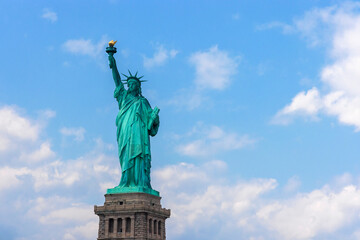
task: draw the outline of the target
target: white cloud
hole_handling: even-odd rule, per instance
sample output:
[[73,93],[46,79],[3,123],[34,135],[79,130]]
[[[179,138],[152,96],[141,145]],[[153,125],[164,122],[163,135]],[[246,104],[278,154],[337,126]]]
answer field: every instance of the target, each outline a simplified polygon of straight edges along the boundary
[[25,141],[29,141],[33,142],[37,140],[39,135],[40,130],[40,126],[27,118],[21,115],[16,107],[5,106],[0,108],[0,153],[15,148],[17,144],[21,144]]
[[325,111],[326,114],[336,116],[339,122],[346,125],[350,125],[355,126],[355,131],[360,131],[360,96],[352,97],[348,95],[344,92],[335,92],[335,91],[328,94],[324,97]]
[[75,141],[80,142],[84,140],[84,135],[86,131],[83,127],[74,128],[70,128],[64,127],[60,129],[60,133],[65,136],[73,136]]
[[194,85],[189,88],[179,90],[172,99],[168,100],[168,104],[174,105],[179,109],[184,106],[188,110],[193,110],[201,106],[211,107],[211,99],[206,95],[206,90],[223,90],[230,86],[232,79],[237,72],[237,68],[239,64],[240,56],[230,57],[229,53],[223,50],[219,50],[217,45],[216,45],[205,51],[199,51],[192,54],[189,59],[190,64],[195,67],[195,74]]
[[161,45],[157,47],[157,49],[152,58],[149,58],[145,56],[143,57],[144,61],[144,67],[147,68],[152,68],[158,66],[164,65],[168,59],[171,59],[175,57],[178,53],[178,51],[174,49],[169,50],[165,49],[163,45]]
[[213,89],[220,90],[224,89],[230,85],[231,78],[237,71],[238,64],[238,60],[231,58],[227,52],[219,50],[216,44],[207,51],[200,51],[192,54],[189,60],[191,64],[195,66],[196,71],[196,75],[195,82],[196,86],[201,89]]
[[55,156],[55,154],[51,149],[50,143],[49,142],[45,142],[41,144],[39,149],[37,149],[32,152],[28,153],[29,152],[23,153],[21,154],[20,159],[24,161],[37,162],[47,159],[51,158],[51,157]]
[[[341,180],[342,186],[337,183],[333,186],[327,185],[319,189],[315,189],[309,192],[301,193],[295,191],[300,183],[298,177],[291,177],[286,186],[288,194],[293,193],[288,197],[264,194],[276,192],[277,182],[273,179],[258,179],[229,183],[226,172],[218,171],[217,164],[213,165],[211,171],[203,165],[198,166],[193,164],[181,163],[175,165],[171,165],[155,171],[153,175],[155,184],[160,187],[165,207],[169,207],[172,211],[171,221],[168,222],[168,235],[174,238],[186,233],[195,234],[199,232],[211,232],[207,239],[219,239],[223,237],[230,239],[235,236],[241,236],[245,239],[277,239],[281,240],[320,239],[338,239],[336,234],[340,233],[341,239],[349,239],[353,235],[351,226],[357,226],[360,221],[360,187],[350,183],[352,177],[347,174],[340,179],[346,178],[346,181]],[[354,228],[353,233],[358,235],[358,229]],[[216,227],[216,233],[210,231]],[[335,182],[340,181],[336,177]]]
[[[80,172],[76,162],[69,162],[65,163],[60,161],[55,161],[35,169],[33,169],[31,173],[34,180],[34,188],[38,191],[42,189],[51,187],[60,186],[68,186],[68,187],[72,185],[76,182],[80,180],[80,176],[82,172]],[[86,171],[86,167],[83,165],[83,172]]]
[[299,195],[292,199],[280,201],[276,201],[261,208],[256,214],[260,221],[270,229],[277,232],[285,239],[293,240],[298,239],[314,239],[318,234],[329,233],[334,233],[342,227],[352,223],[355,219],[359,221],[360,207],[360,192],[359,188],[353,185],[346,186],[338,192],[333,191],[326,186],[321,189],[313,191],[309,193]]
[[28,119],[24,117],[20,116],[19,112],[17,111],[15,107],[5,106],[0,109],[0,132],[12,137],[19,139],[28,140],[36,140],[38,136],[39,132],[39,126],[33,123]]
[[329,21],[332,21],[332,17],[337,8],[336,6],[329,6],[331,7],[320,8],[316,8],[310,11],[306,12],[302,18],[295,19],[293,27],[294,31],[300,33],[302,37],[306,39],[310,46],[316,46],[320,44],[326,43],[333,33],[333,29],[330,29],[328,25]]
[[12,189],[18,187],[22,182],[22,181],[19,177],[26,175],[30,173],[30,170],[27,168],[18,168],[18,169],[6,166],[7,167],[0,168],[0,193],[4,190],[8,189]]
[[62,46],[65,51],[75,54],[88,56],[96,58],[100,56],[103,52],[108,41],[107,41],[105,36],[103,36],[99,41],[94,43],[91,39],[75,39],[67,40]]
[[[117,158],[96,152],[90,152],[88,156],[83,156],[74,160],[61,161],[57,160],[33,169],[31,172],[34,182],[34,187],[37,192],[43,189],[48,189],[52,187],[64,187],[69,188],[76,184],[83,186],[85,188],[89,186],[85,181],[91,182],[97,186],[97,191],[100,190],[104,181],[112,180],[114,187],[121,177],[120,171],[120,167],[117,167]],[[108,165],[104,165],[104,162],[108,162],[110,160],[112,168]]]
[[[41,224],[46,229],[50,229],[56,228],[57,231],[48,234],[48,237],[52,236],[54,238],[61,239],[58,237],[63,237],[63,239],[93,239],[96,235],[98,226],[97,217],[93,212],[93,205],[91,205],[80,203],[76,203],[76,200],[72,198],[66,198],[55,195],[47,198],[39,197],[31,201],[31,208],[26,213],[26,217]],[[45,233],[47,231],[41,231]]]
[[[229,186],[219,185],[209,185],[204,191],[193,194],[184,194],[178,195],[177,205],[171,205],[173,216],[177,223],[177,228],[175,231],[179,232],[183,231],[196,223],[202,222],[202,226],[196,226],[200,228],[214,221],[219,223],[229,217],[234,221],[238,221],[249,211],[256,207],[255,200],[261,195],[268,191],[274,189],[277,181],[271,180],[258,180],[248,183],[237,183]],[[227,221],[224,225],[229,224]]]
[[200,122],[193,130],[191,135],[195,135],[196,139],[189,142],[185,144],[181,144],[177,147],[177,151],[181,154],[192,156],[210,156],[216,154],[220,152],[233,150],[240,149],[251,144],[255,143],[255,140],[246,135],[239,135],[233,132],[226,132],[221,128],[217,126],[203,126]]
[[48,9],[44,9],[43,12],[42,18],[46,19],[54,23],[55,22],[57,21],[58,17],[57,18],[57,13]]
[[319,113],[337,117],[338,121],[343,124],[354,126],[356,131],[360,131],[360,71],[358,67],[360,63],[360,3],[347,2],[339,6],[333,6],[321,9],[315,9],[306,13],[304,17],[295,21],[294,26],[313,46],[323,44],[329,48],[329,52],[328,56],[333,62],[325,67],[321,70],[321,80],[324,86],[320,89],[329,89],[320,93],[318,89],[314,87],[307,92],[301,92],[295,96],[290,104],[278,112],[274,119],[274,122],[281,123],[289,123],[293,117],[298,115],[316,117]]
[[[114,145],[104,143],[101,139],[95,139],[93,148],[91,152],[75,159],[52,159],[56,155],[50,147],[50,141],[42,139],[43,133],[43,121],[56,115],[53,111],[41,111],[37,120],[32,120],[28,118],[16,107],[5,106],[0,109],[0,138],[9,141],[13,147],[12,152],[3,152],[4,156],[0,164],[0,211],[10,217],[2,221],[0,225],[11,222],[16,222],[15,228],[19,239],[62,239],[67,233],[75,239],[92,239],[96,238],[98,218],[93,212],[93,203],[86,203],[89,195],[95,196],[101,190],[100,197],[105,191],[100,189],[105,181],[110,188],[117,185],[121,176],[120,169],[116,155],[104,153],[108,151],[113,153]],[[76,193],[81,193],[79,198]],[[21,225],[21,229],[16,227]]]
[[[108,145],[103,143],[100,139],[96,139],[94,150],[87,155],[71,160],[52,159],[56,154],[51,150],[49,142],[45,142],[41,144],[39,149],[27,149],[27,151],[23,151],[21,146],[17,146],[20,153],[7,159],[7,163],[15,167],[4,166],[0,166],[0,173],[2,173],[0,179],[3,184],[0,184],[0,190],[10,188],[16,189],[24,186],[19,183],[24,183],[22,176],[27,175],[27,187],[39,192],[53,188],[70,188],[76,184],[85,188],[90,187],[86,181],[97,186],[96,192],[101,190],[105,181],[109,185],[111,180],[114,187],[121,177],[120,168],[117,164],[118,160],[116,157],[104,154],[104,151],[113,151],[113,148]],[[111,164],[106,163],[111,161]],[[19,163],[21,164],[19,168]]]
[[200,170],[195,165],[186,163],[180,163],[177,165],[170,165],[160,169],[154,171],[154,176],[156,176],[157,180],[161,185],[163,187],[179,187],[179,185],[188,183],[201,182],[205,182],[209,180],[207,175],[203,172],[199,172],[198,170]]
[[55,209],[43,215],[39,218],[40,223],[45,224],[62,224],[65,222],[70,222],[81,223],[89,221],[94,219],[93,208],[93,206],[81,206],[83,207],[75,206],[70,206],[72,207],[68,207],[59,209]]
[[34,120],[24,116],[21,110],[15,106],[5,106],[0,108],[0,153],[3,157],[0,159],[6,161],[6,164],[10,164],[11,162],[19,164],[40,162],[56,155],[52,150],[49,141],[40,139],[41,132],[47,124],[48,119],[55,115],[55,112],[50,110],[39,111],[38,115],[38,119]]
[[80,176],[81,174],[77,165],[71,163],[65,164],[59,161],[55,161],[41,166],[36,168],[22,167],[23,168],[4,167],[0,167],[0,173],[2,173],[0,178],[1,182],[0,186],[0,190],[8,188],[16,189],[14,188],[22,187],[21,184],[24,181],[19,177],[26,175],[30,176],[32,181],[33,187],[36,191],[51,187],[60,186],[72,186],[75,182],[80,180]]
[[300,92],[293,98],[291,103],[283,108],[282,110],[278,112],[273,121],[275,123],[288,124],[292,119],[293,115],[315,116],[322,107],[323,104],[318,91],[315,87],[305,92]]
[[98,230],[99,224],[98,226],[98,221],[90,221],[83,225],[77,226],[76,226],[73,228],[68,229],[64,236],[64,240],[68,240],[87,239],[93,239],[97,236]]
[[[217,232],[221,233],[223,228],[231,227],[231,231],[235,231],[234,236],[238,230],[238,222],[256,208],[258,198],[263,194],[275,188],[277,184],[275,180],[271,179],[257,179],[246,182],[238,182],[230,184],[224,179],[224,172],[220,171],[219,166],[223,167],[226,163],[219,161],[214,161],[198,166],[191,164],[183,163],[167,166],[164,168],[156,170],[153,174],[155,185],[159,186],[166,202],[163,206],[171,208],[172,214],[172,221],[168,223],[169,230],[166,231],[174,236],[196,229],[204,232],[216,226]],[[211,239],[219,239],[219,236],[214,235]]]

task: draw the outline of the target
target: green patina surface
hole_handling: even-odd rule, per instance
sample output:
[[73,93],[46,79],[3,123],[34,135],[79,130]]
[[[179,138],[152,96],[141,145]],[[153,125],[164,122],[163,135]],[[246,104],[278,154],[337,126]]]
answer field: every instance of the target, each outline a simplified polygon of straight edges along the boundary
[[111,46],[105,49],[108,54],[109,65],[112,70],[113,78],[115,82],[115,87],[114,96],[118,103],[119,108],[119,112],[116,118],[118,151],[119,160],[122,173],[120,183],[117,187],[107,190],[107,194],[135,192],[142,192],[154,195],[159,196],[159,192],[152,189],[150,182],[151,154],[150,147],[150,136],[156,136],[159,126],[159,110],[156,106],[153,110],[148,101],[141,93],[141,77],[137,77],[137,73],[133,76],[129,70],[129,76],[122,74],[126,77],[127,89],[124,86],[117,68],[115,58],[113,56],[117,49]]
[[160,196],[158,191],[155,190],[150,188],[138,187],[124,187],[118,186],[111,189],[107,189],[107,194],[125,193],[136,192],[141,192],[151,194],[156,196]]

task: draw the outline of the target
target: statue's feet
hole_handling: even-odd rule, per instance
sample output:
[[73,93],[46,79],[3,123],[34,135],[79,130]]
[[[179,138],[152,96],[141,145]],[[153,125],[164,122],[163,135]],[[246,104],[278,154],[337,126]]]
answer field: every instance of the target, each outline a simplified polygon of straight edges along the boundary
[[111,194],[126,193],[138,192],[152,194],[150,195],[160,196],[159,192],[151,188],[139,186],[129,186],[123,187],[125,186],[119,186],[109,189],[107,189],[107,194]]

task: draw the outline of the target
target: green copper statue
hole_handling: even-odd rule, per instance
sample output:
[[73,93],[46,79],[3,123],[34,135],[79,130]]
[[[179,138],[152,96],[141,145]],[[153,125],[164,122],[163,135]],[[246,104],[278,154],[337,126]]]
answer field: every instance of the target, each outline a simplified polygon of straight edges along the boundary
[[159,193],[151,188],[150,179],[151,156],[149,135],[156,136],[159,126],[159,109],[156,107],[152,109],[147,99],[141,95],[141,90],[142,76],[138,78],[137,73],[134,76],[129,70],[129,76],[123,74],[126,78],[127,90],[124,87],[113,56],[116,51],[114,44],[117,42],[111,41],[105,51],[108,53],[109,65],[111,69],[116,88],[114,94],[119,106],[119,112],[116,118],[117,133],[118,153],[122,174],[120,183],[117,187],[107,190],[107,194],[133,192],[143,192],[159,196]]

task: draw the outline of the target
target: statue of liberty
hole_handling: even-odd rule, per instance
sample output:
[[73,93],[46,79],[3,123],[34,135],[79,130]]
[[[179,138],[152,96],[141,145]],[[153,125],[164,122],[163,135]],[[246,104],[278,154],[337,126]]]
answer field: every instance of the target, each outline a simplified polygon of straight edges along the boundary
[[156,136],[159,126],[159,109],[156,107],[152,109],[147,99],[141,95],[141,90],[142,76],[133,75],[129,70],[129,75],[122,74],[127,79],[123,80],[128,85],[126,90],[117,68],[115,59],[113,55],[116,53],[116,48],[112,46],[117,42],[111,41],[105,51],[108,53],[109,65],[111,69],[116,88],[115,87],[114,96],[118,102],[119,110],[116,119],[117,132],[118,154],[122,173],[120,183],[117,187],[107,190],[107,194],[134,192],[143,192],[159,196],[159,193],[151,188],[150,179],[151,157],[149,136]]

